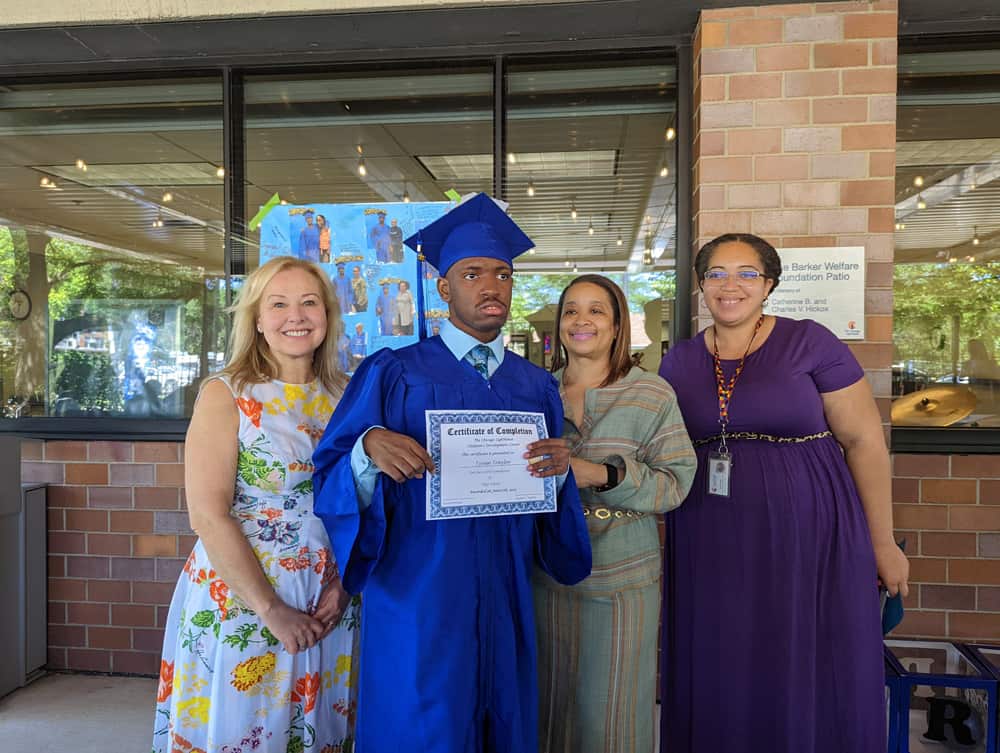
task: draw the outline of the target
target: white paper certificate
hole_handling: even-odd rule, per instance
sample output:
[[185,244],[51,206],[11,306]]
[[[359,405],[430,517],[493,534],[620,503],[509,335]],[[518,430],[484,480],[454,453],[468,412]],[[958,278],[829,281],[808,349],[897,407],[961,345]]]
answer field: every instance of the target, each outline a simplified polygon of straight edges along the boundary
[[527,461],[523,456],[529,443],[548,437],[543,413],[502,411],[453,411],[433,410],[426,412],[428,451],[437,467],[437,474],[426,474],[427,520],[551,512],[556,510],[556,486],[554,478],[534,478],[527,470]]

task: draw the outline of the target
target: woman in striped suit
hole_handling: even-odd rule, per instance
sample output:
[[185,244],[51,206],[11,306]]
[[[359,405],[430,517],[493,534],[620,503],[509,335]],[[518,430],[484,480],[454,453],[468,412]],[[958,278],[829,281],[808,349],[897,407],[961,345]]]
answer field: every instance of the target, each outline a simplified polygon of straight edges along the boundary
[[696,468],[695,457],[672,389],[664,380],[631,365],[629,312],[623,293],[615,283],[599,274],[578,277],[561,293],[553,369],[560,384],[565,413],[563,436],[572,446],[571,466],[583,500],[593,551],[593,574],[575,587],[560,586],[539,571],[535,578],[535,600],[538,637],[540,709],[540,753],[651,753],[653,749],[658,624],[661,595],[661,562],[658,516],[680,504],[689,489]]

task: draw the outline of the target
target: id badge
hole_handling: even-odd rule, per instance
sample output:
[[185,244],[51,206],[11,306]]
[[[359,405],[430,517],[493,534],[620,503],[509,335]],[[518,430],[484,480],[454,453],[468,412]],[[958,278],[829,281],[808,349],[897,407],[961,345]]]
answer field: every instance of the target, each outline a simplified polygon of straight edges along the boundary
[[732,456],[727,452],[713,451],[708,454],[708,470],[707,479],[708,487],[707,492],[711,495],[726,497],[730,497],[730,482],[732,462]]

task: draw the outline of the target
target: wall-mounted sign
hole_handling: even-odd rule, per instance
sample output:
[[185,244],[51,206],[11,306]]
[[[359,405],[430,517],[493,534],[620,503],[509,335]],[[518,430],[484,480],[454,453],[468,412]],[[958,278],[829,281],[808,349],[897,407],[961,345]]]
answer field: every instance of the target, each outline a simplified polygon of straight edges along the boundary
[[820,248],[778,248],[783,270],[779,287],[770,295],[766,313],[797,319],[812,319],[823,324],[842,340],[859,340],[865,338],[865,253],[863,247],[824,247]]

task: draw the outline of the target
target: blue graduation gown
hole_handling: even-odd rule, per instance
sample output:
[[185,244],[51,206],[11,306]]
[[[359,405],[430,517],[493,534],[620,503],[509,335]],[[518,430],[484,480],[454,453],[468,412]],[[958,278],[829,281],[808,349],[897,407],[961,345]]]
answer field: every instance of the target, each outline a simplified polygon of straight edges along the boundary
[[436,521],[425,521],[425,478],[399,484],[380,473],[371,504],[360,513],[350,462],[351,449],[363,431],[375,424],[405,434],[426,445],[425,409],[519,410],[544,412],[550,436],[558,436],[564,419],[557,384],[549,374],[509,351],[488,384],[466,361],[457,361],[438,336],[396,351],[383,349],[366,359],[351,380],[314,455],[315,511],[327,527],[346,589],[362,596],[360,678],[357,724],[357,753],[397,753],[402,750],[441,753],[535,753],[538,739],[535,629],[530,578],[536,564],[561,584],[575,584],[590,574],[590,541],[572,473],[563,485],[557,513]]

